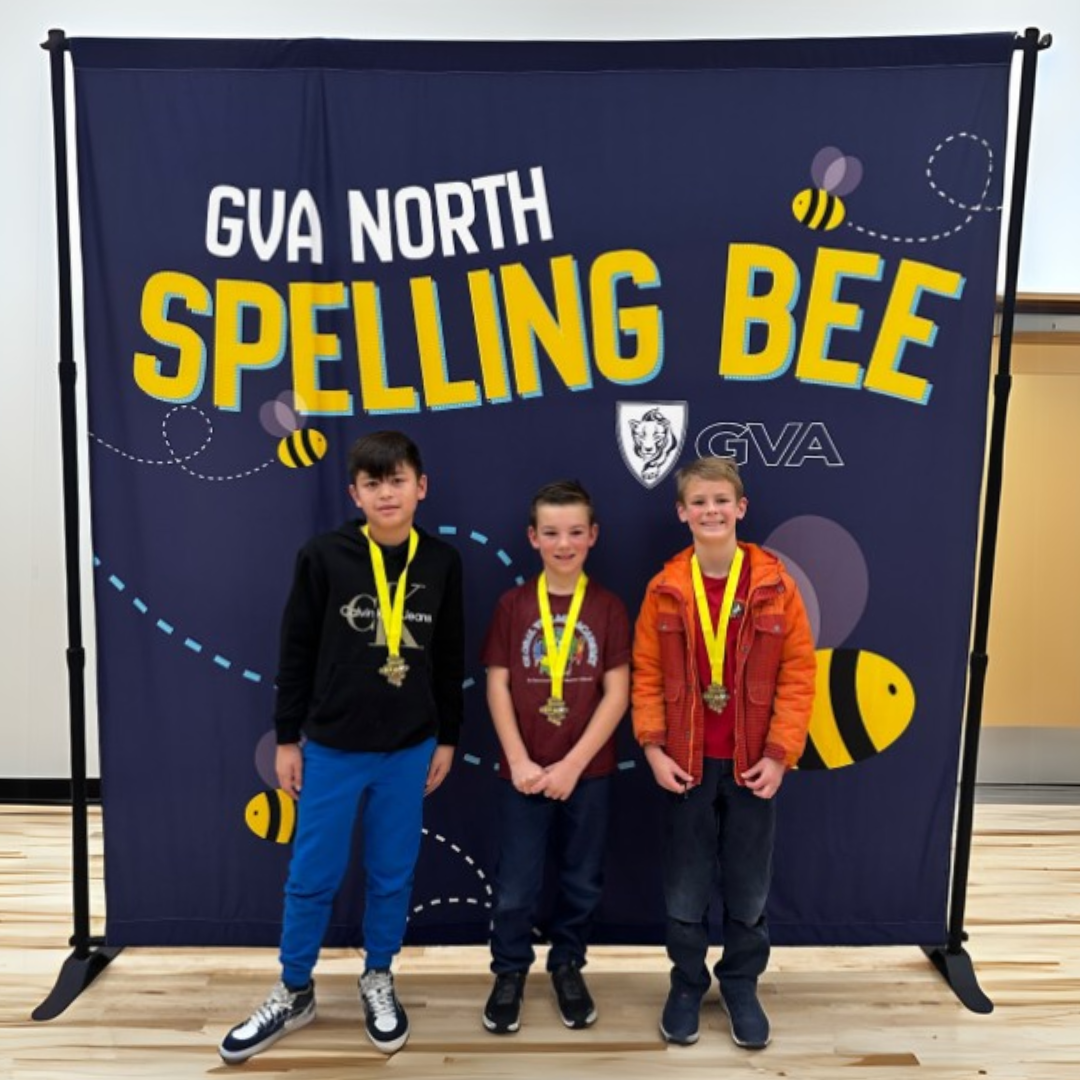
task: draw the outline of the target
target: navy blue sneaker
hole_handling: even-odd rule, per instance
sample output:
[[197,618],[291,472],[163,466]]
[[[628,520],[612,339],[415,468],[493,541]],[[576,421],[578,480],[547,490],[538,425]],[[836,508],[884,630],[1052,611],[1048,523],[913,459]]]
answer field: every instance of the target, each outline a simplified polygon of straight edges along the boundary
[[660,1021],[660,1032],[663,1038],[667,1042],[679,1045],[691,1045],[697,1042],[699,1035],[699,1019],[701,996],[699,992],[683,988],[671,987]]
[[748,1049],[763,1049],[770,1042],[770,1027],[768,1018],[758,999],[755,984],[742,982],[721,983],[720,995],[721,1004],[729,1019],[732,1039],[738,1046]]
[[223,1040],[219,1048],[220,1057],[228,1064],[238,1064],[266,1049],[285,1035],[310,1023],[315,1017],[314,982],[301,990],[291,991],[280,980],[274,987],[266,1001],[246,1020],[232,1028]]
[[368,969],[359,980],[359,991],[365,1015],[366,1032],[373,1045],[383,1053],[390,1054],[401,1048],[409,1037],[409,1023],[408,1018],[395,993],[393,977],[388,969]]

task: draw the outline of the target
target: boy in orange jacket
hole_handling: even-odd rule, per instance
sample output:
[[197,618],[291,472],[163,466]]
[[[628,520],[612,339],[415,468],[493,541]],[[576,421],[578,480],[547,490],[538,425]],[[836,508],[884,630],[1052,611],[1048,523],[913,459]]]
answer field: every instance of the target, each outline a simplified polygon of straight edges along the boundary
[[737,540],[736,528],[748,505],[735,462],[711,457],[692,462],[677,473],[677,515],[690,529],[693,545],[673,557],[649,583],[636,625],[633,652],[632,718],[635,735],[666,798],[663,871],[671,986],[659,1026],[665,1041],[686,1045],[698,1041],[700,1003],[712,983],[706,964],[709,902],[718,861],[722,878],[724,951],[714,970],[735,1043],[756,1050],[770,1041],[769,1021],[757,998],[757,982],[767,965],[771,946],[765,911],[770,882],[775,824],[775,795],[804,748],[814,698],[816,663],[809,621],[797,586],[778,558],[761,547]]

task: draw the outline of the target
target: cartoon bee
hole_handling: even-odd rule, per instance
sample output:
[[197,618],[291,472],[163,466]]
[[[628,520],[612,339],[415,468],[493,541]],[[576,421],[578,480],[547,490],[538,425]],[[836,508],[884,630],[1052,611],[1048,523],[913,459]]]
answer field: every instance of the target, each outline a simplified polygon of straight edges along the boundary
[[296,803],[283,789],[266,789],[254,796],[247,804],[245,810],[245,821],[249,829],[259,838],[270,840],[279,844],[287,844],[292,841],[296,825]]
[[819,150],[811,163],[810,174],[815,186],[801,191],[793,198],[792,209],[795,219],[811,229],[827,231],[837,228],[844,220],[846,212],[841,196],[851,194],[862,180],[863,170],[861,161],[857,158],[843,154],[838,148],[830,146]]
[[902,736],[914,716],[916,702],[915,688],[906,673],[893,661],[869,650],[840,646],[864,614],[869,594],[869,571],[858,542],[837,522],[818,516],[803,516],[786,521],[772,533],[764,545],[779,554],[798,585],[807,609],[816,645],[817,685],[807,744],[798,768],[807,770],[836,769],[859,763],[885,750]]
[[903,734],[914,714],[915,694],[911,681],[895,663],[875,653],[856,649],[817,649],[817,689],[807,745],[799,764],[800,769],[835,769],[864,760],[887,748]]
[[277,449],[277,455],[282,464],[290,468],[313,466],[326,455],[328,444],[326,437],[319,431],[306,429],[303,402],[291,392],[286,391],[272,401],[264,402],[259,411],[259,418],[264,430],[280,439]]

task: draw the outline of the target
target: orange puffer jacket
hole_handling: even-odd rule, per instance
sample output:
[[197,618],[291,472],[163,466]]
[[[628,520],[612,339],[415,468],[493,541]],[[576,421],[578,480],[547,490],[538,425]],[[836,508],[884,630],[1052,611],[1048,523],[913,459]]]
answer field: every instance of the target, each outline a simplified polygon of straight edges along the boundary
[[[793,768],[804,749],[815,693],[816,659],[808,616],[796,585],[778,558],[755,544],[739,542],[751,567],[747,612],[738,631],[734,694],[735,714],[735,778],[741,783],[741,773],[767,755]],[[633,651],[632,714],[634,734],[640,745],[657,744],[698,782],[702,778],[705,716],[696,660],[696,640],[700,630],[695,609],[691,569],[692,546],[677,555],[650,581],[636,624]]]

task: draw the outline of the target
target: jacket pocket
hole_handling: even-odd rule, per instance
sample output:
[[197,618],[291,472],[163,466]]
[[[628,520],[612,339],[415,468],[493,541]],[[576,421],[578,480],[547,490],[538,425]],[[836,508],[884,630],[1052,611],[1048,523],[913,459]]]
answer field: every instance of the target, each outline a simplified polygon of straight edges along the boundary
[[663,689],[665,702],[672,703],[680,700],[685,694],[687,681],[686,670],[687,642],[682,620],[676,616],[662,615],[657,622],[660,657],[663,676]]
[[777,679],[784,643],[784,625],[782,617],[777,614],[761,614],[755,618],[751,645],[746,667],[746,684],[748,697],[754,705],[770,706],[775,695]]

